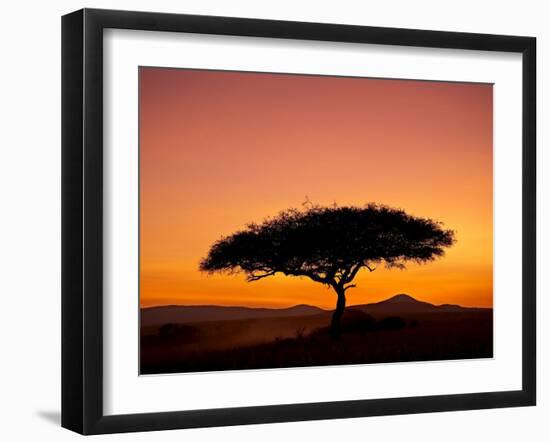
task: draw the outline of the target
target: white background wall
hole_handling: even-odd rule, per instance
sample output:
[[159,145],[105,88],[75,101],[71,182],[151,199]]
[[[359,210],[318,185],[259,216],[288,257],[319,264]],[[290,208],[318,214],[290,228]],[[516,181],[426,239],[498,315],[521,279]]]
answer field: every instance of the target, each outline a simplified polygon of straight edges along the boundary
[[[83,7],[142,10],[385,26],[537,36],[538,42],[539,209],[539,275],[549,266],[550,235],[540,228],[549,221],[549,190],[550,158],[542,149],[550,118],[550,96],[543,79],[550,77],[550,12],[543,1],[472,1],[450,2],[423,0],[397,0],[385,2],[319,1],[289,1],[201,0],[172,2],[165,0],[60,1],[46,2],[3,2],[0,47],[0,292],[2,298],[0,317],[0,438],[4,441],[72,441],[84,438],[59,427],[60,401],[60,15]],[[414,442],[515,441],[546,442],[550,440],[550,384],[545,376],[550,370],[548,303],[544,298],[548,293],[550,282],[547,274],[539,277],[539,403],[538,407],[298,423],[120,435],[95,437],[93,441],[226,441],[255,441],[270,442],[312,440],[326,442],[337,440],[356,441]]]

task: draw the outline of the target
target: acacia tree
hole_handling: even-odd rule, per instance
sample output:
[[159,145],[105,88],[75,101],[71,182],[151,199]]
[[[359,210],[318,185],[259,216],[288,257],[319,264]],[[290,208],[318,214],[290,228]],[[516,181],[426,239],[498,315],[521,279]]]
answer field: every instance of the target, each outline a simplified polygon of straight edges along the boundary
[[302,210],[292,209],[281,212],[276,217],[250,224],[244,229],[217,241],[200,263],[200,270],[207,272],[246,273],[247,281],[253,282],[279,273],[286,276],[305,277],[333,289],[337,294],[336,305],[331,322],[331,332],[335,337],[340,335],[340,320],[346,305],[346,291],[356,286],[352,282],[361,270],[374,271],[378,265],[382,264],[389,268],[404,268],[407,261],[425,263],[443,255],[444,248],[455,244],[454,231],[443,229],[442,223],[426,218],[415,217],[402,210],[372,203],[363,207],[345,206],[312,206]]

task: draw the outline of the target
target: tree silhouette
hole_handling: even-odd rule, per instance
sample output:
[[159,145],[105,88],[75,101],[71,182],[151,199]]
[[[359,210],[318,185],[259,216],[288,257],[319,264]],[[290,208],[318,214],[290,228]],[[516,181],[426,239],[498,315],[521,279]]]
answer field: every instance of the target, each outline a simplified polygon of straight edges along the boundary
[[279,273],[286,276],[305,277],[334,289],[337,295],[336,308],[333,313],[331,323],[331,333],[338,338],[340,334],[340,321],[346,305],[345,291],[356,286],[352,282],[362,268],[372,272],[380,263],[389,268],[404,268],[406,262],[425,263],[443,255],[444,248],[455,244],[454,231],[442,229],[442,223],[430,219],[412,216],[402,210],[372,203],[363,207],[347,206],[336,206],[329,207],[310,205],[301,210],[289,209],[259,224],[251,223],[244,229],[217,241],[200,263],[200,270],[207,272],[245,273],[250,283]]

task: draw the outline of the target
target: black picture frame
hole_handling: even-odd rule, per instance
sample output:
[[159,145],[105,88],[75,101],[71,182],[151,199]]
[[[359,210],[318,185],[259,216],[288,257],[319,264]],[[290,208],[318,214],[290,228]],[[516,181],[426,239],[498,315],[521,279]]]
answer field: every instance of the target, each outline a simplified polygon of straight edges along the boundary
[[[536,400],[536,68],[536,38],[526,37],[416,30],[207,16],[83,9],[64,16],[62,20],[62,426],[83,434],[93,434],[327,419],[536,405]],[[522,118],[523,189],[522,314],[522,390],[476,393],[313,403],[117,415],[103,415],[103,310],[102,287],[103,246],[103,95],[103,30],[108,28],[293,39],[509,52],[522,54],[523,77]]]

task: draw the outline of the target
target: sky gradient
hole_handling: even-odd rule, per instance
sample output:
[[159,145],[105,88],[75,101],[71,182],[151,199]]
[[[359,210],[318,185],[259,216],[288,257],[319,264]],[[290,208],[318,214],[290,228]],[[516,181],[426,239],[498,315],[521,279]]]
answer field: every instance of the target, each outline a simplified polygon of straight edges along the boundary
[[492,85],[457,83],[152,68],[141,67],[140,72],[140,303],[141,307],[169,304],[204,304],[281,307],[305,303],[333,309],[336,295],[322,286],[307,279],[276,276],[247,284],[244,275],[205,275],[198,270],[199,262],[215,241],[244,227],[248,222],[258,222],[290,207],[300,208],[307,196],[314,204],[362,205],[371,201],[402,208],[413,215],[437,219],[456,232],[457,243],[440,260],[424,265],[410,264],[405,271],[379,268],[374,272],[361,271],[355,281],[358,287],[347,291],[347,305],[375,302],[401,292],[432,303],[455,303],[467,306],[492,306],[493,220]]

